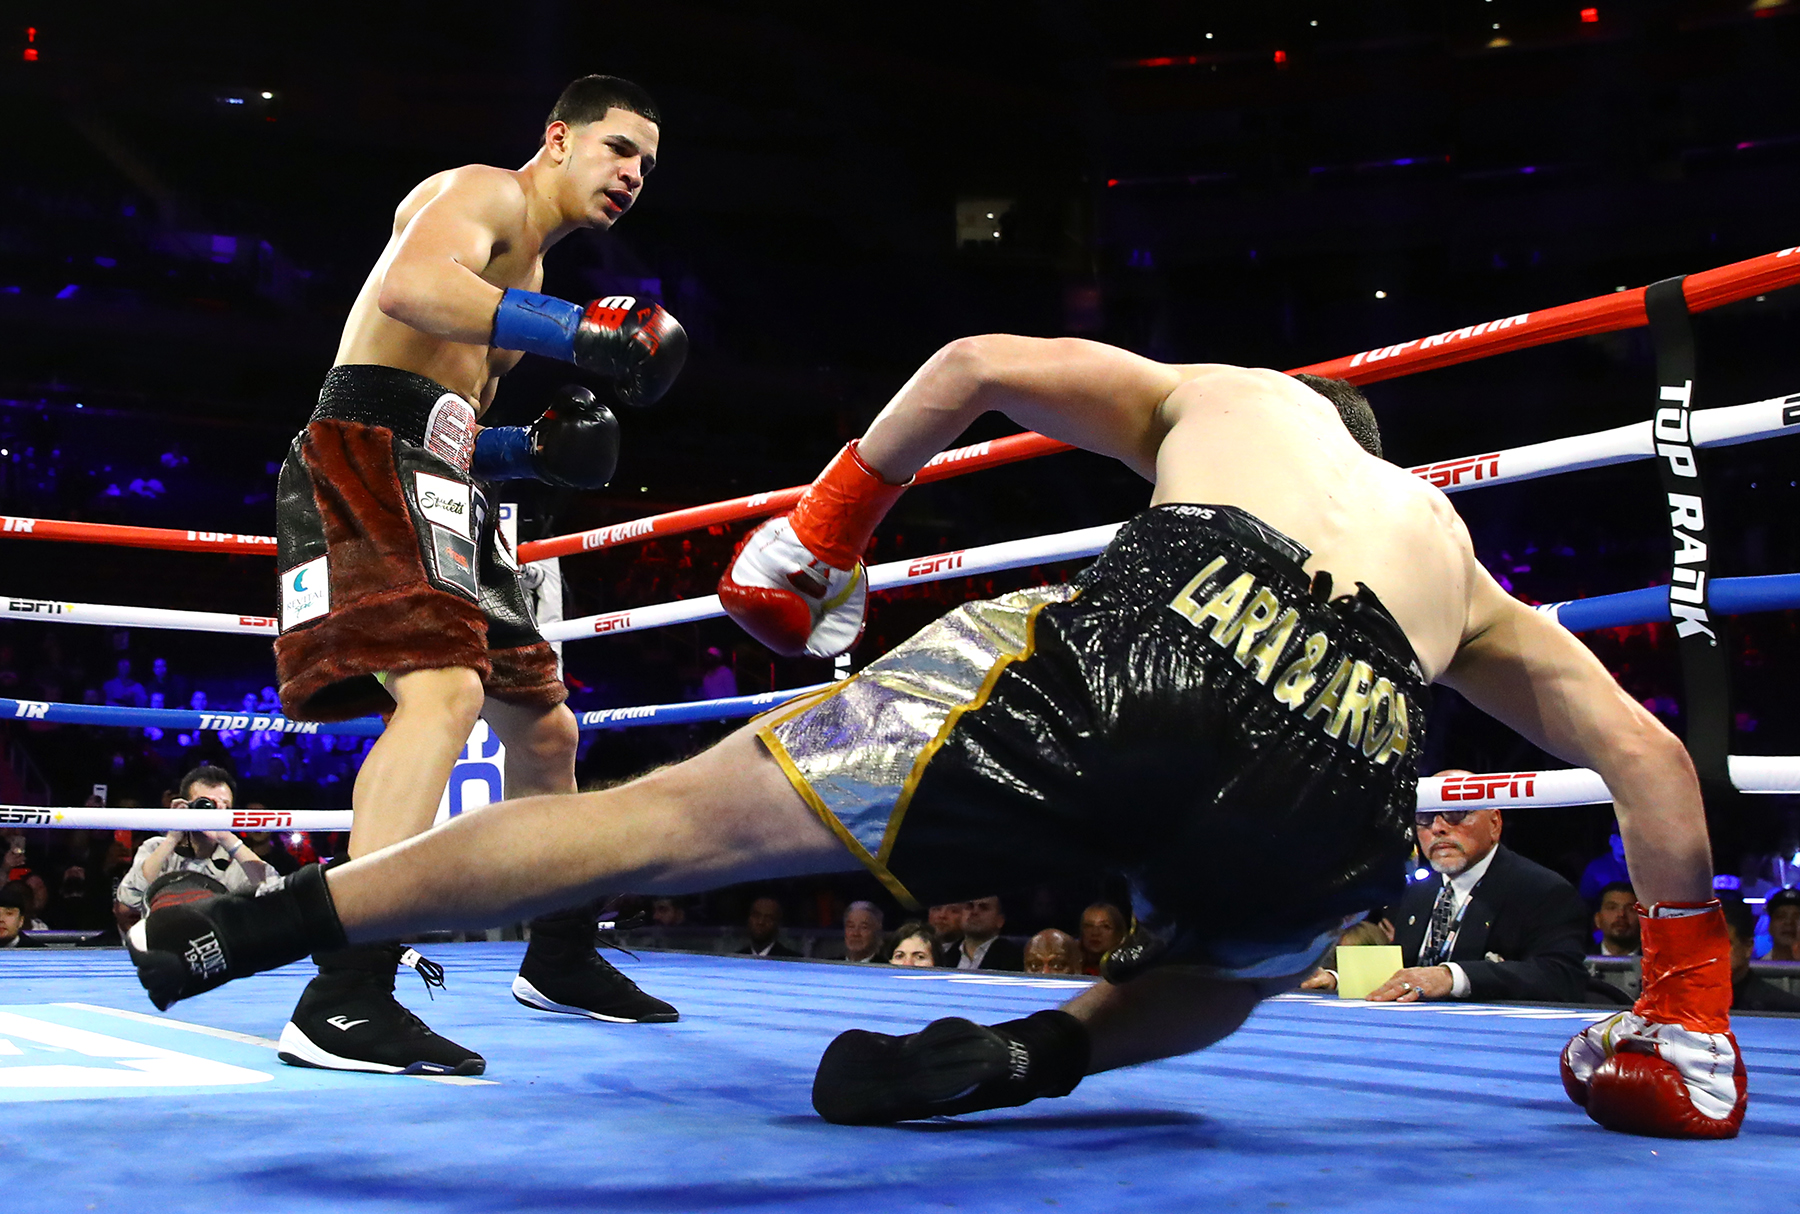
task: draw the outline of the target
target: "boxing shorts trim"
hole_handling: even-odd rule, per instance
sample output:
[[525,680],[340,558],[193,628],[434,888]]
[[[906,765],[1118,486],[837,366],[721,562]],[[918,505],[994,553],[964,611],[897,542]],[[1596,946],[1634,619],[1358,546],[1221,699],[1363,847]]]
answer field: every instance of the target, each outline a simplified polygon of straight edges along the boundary
[[1007,666],[1032,656],[1036,615],[1052,603],[1071,601],[1077,593],[1067,585],[1031,589],[958,607],[862,671],[824,691],[775,712],[757,734],[800,795],[855,856],[910,910],[921,904],[886,865],[923,772],[964,714],[984,706]]

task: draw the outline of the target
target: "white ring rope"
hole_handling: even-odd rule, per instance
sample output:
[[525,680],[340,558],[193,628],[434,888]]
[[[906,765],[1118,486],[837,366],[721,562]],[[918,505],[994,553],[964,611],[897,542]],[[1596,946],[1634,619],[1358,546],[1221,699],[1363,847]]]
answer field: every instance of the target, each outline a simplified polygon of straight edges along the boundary
[[[0,805],[0,826],[73,829],[186,830],[348,830],[353,823],[352,810],[259,810],[125,809]],[[1612,798],[1599,774],[1585,768],[1429,777],[1418,780],[1418,809],[1464,810],[1482,808],[1554,808],[1609,803]],[[1746,794],[1771,795],[1800,794],[1800,756],[1730,756],[1729,769],[1733,785]]]
[[[1645,421],[1613,429],[1413,467],[1409,470],[1448,493],[1656,457],[1654,422]],[[870,569],[870,588],[875,591],[1093,556],[1102,550],[1120,524],[1110,524],[882,564]],[[271,617],[0,597],[0,615],[52,622],[276,636],[279,622]],[[1693,411],[1688,418],[1691,443],[1703,447],[1727,446],[1800,433],[1800,392],[1740,405]],[[566,620],[542,629],[546,641],[568,641],[689,623],[724,616],[716,594]]]

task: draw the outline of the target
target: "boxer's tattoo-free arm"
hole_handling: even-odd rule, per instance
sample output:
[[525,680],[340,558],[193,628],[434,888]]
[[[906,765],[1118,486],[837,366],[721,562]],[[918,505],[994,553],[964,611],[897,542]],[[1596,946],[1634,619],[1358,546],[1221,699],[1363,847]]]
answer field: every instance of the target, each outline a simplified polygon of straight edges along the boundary
[[1169,426],[1160,409],[1171,392],[1184,381],[1221,368],[1206,364],[1185,366],[1163,364],[1099,342],[1071,338],[1043,339],[998,334],[959,339],[937,351],[889,402],[858,444],[859,456],[891,483],[902,483],[958,437],[976,417],[993,409],[1002,412],[1020,425],[1076,446],[1121,460],[1147,479],[1154,479],[1156,451]]
[[1698,781],[1691,760],[1679,740],[1619,686],[1596,656],[1557,622],[1510,597],[1470,554],[1470,612],[1462,645],[1441,681],[1554,756],[1598,771],[1613,796],[1636,893],[1646,907],[1660,901],[1700,902],[1712,896],[1710,852]]
[[422,206],[405,227],[383,270],[378,305],[384,314],[426,334],[449,341],[474,345],[487,345],[502,290],[480,277],[508,234],[522,228],[526,203],[516,180],[503,170],[474,166],[452,172],[437,194]]

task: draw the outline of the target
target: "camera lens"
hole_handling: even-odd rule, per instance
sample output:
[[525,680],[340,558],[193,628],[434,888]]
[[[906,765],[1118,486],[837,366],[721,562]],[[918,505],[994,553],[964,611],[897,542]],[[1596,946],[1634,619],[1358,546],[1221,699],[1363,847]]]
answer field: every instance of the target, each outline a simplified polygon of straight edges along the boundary
[[208,797],[200,797],[192,800],[189,804],[189,808],[202,809],[215,809],[219,808],[218,804],[212,799]]

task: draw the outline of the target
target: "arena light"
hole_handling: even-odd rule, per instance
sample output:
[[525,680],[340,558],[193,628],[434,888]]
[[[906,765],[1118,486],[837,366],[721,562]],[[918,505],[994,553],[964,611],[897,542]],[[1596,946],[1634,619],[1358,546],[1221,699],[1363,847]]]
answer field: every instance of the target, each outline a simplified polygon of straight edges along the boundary
[[1278,49],[1274,51],[1273,60],[1276,65],[1285,65],[1288,60],[1285,50]]
[[1598,11],[1596,7],[1588,7],[1580,10],[1580,20],[1584,23],[1598,23],[1599,19]]

